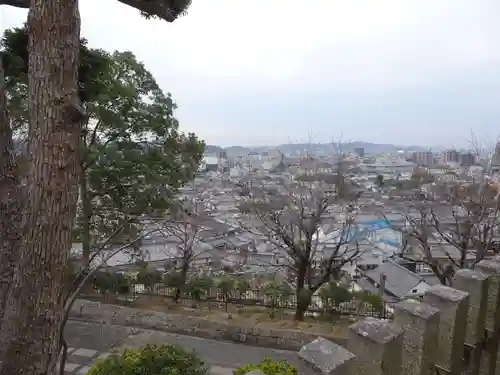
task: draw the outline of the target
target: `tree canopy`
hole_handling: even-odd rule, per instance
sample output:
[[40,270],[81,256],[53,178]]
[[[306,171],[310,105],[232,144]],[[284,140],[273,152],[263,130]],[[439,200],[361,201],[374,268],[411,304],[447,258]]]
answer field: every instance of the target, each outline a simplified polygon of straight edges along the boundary
[[[186,135],[179,131],[179,123],[174,116],[175,104],[170,94],[162,91],[152,74],[131,52],[109,52],[88,48],[86,40],[81,40],[81,60],[79,70],[79,95],[87,117],[84,125],[82,141],[82,165],[83,175],[80,182],[80,207],[75,234],[87,253],[91,247],[116,231],[119,226],[123,226],[122,236],[116,236],[116,240],[127,241],[139,231],[139,215],[160,215],[168,209],[172,197],[183,184],[193,178],[203,154],[204,143],[191,133]],[[26,27],[7,30],[1,42],[6,75],[9,113],[12,120],[20,130],[27,125],[26,111],[27,61],[28,57]]]
[[[1,52],[0,77],[0,152],[3,156],[0,170],[11,172],[16,161],[12,130],[16,126],[17,138],[27,129],[26,171],[16,168],[12,176],[0,179],[3,211],[0,218],[3,235],[1,253],[2,283],[8,288],[0,288],[0,308],[1,374],[42,372],[55,373],[57,363],[63,373],[67,349],[63,330],[69,309],[64,293],[75,218],[82,219],[82,240],[89,248],[92,224],[104,203],[105,212],[127,224],[130,219],[160,211],[167,206],[169,197],[189,176],[200,158],[203,145],[194,135],[181,134],[173,114],[175,107],[170,95],[163,93],[151,75],[131,53],[108,54],[102,51],[89,51],[93,57],[101,58],[107,65],[95,70],[96,62],[87,64],[81,56],[79,2],[75,0],[0,0],[0,4],[28,8],[28,33],[16,33],[17,42],[11,54]],[[118,0],[139,10],[144,17],[157,17],[172,22],[188,8],[189,0]],[[23,216],[18,229],[22,240],[14,239],[5,223],[17,216]],[[96,90],[92,90],[85,79],[85,69],[98,73]],[[4,56],[12,70],[6,74],[13,84],[6,87],[3,69]],[[104,188],[94,185],[92,176],[97,174],[106,182]],[[6,204],[5,196],[12,197],[16,204]],[[120,223],[116,229],[124,229]],[[50,317],[40,320],[40,316]]]

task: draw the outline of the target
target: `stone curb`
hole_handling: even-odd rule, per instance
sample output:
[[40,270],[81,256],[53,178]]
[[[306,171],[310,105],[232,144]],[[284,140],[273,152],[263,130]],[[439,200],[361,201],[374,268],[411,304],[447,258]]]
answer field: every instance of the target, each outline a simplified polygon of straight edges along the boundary
[[[154,330],[183,335],[229,342],[241,343],[247,345],[276,349],[297,351],[304,345],[317,338],[318,334],[295,330],[259,328],[255,327],[245,327],[233,325],[222,322],[211,321],[198,317],[137,309],[121,306],[104,304],[82,300],[76,300],[70,313],[70,319],[78,321],[117,325],[127,327]],[[346,343],[345,339],[323,334],[324,338],[342,345]]]

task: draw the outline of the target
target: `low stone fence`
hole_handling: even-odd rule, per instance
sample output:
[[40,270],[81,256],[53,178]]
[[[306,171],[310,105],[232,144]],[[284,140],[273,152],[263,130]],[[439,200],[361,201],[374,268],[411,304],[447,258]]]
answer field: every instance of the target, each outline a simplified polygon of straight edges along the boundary
[[500,375],[500,260],[483,260],[476,265],[475,270],[459,270],[455,277],[454,288],[438,285],[431,287],[427,292],[422,302],[407,300],[396,305],[393,323],[372,318],[367,318],[351,326],[347,343],[344,347],[323,338],[319,338],[304,346],[299,352],[301,363],[300,373],[311,375],[321,374],[352,375],[427,375],[441,374]]
[[[218,340],[231,341],[250,345],[288,350],[300,350],[301,347],[315,339],[319,335],[302,331],[285,329],[272,329],[257,327],[244,327],[236,325],[229,319],[225,321],[214,321],[198,317],[162,312],[150,311],[115,305],[105,304],[83,300],[76,300],[70,312],[70,319],[90,321],[105,324],[111,324],[157,330],[174,333]],[[340,344],[345,344],[345,340],[325,335],[328,339]]]

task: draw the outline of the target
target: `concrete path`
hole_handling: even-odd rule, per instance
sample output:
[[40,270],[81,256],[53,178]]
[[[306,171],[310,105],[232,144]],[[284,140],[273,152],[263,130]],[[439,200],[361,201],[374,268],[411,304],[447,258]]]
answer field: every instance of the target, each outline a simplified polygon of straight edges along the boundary
[[291,363],[297,363],[298,358],[295,352],[262,348],[227,342],[223,342],[156,331],[138,329],[119,326],[73,321],[69,321],[65,330],[66,339],[71,350],[65,367],[67,375],[84,375],[93,361],[108,355],[111,352],[120,351],[126,348],[143,346],[149,343],[164,344],[176,344],[190,350],[194,350],[205,363],[211,367],[211,373],[218,375],[231,375],[234,369],[249,363],[257,363],[266,357],[270,357],[276,360],[286,360]]

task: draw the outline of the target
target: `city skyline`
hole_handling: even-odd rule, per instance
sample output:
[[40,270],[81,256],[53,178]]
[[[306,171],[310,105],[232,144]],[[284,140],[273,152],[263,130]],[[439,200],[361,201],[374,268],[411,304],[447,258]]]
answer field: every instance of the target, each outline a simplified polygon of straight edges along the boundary
[[[334,138],[396,144],[420,144],[431,147],[441,146],[466,147],[471,128],[481,140],[496,139],[498,132],[500,85],[500,4],[492,0],[445,0],[438,2],[408,0],[403,3],[395,0],[350,2],[318,0],[315,8],[306,8],[298,1],[279,2],[217,0],[210,2],[194,1],[188,16],[172,24],[141,18],[136,10],[112,0],[97,3],[81,1],[82,34],[93,48],[131,50],[152,71],[161,87],[172,94],[179,106],[177,115],[184,130],[193,131],[210,144],[251,146],[306,141],[311,132],[325,142]],[[2,29],[23,25],[27,11],[7,8],[0,15]],[[117,22],[110,23],[110,14],[116,15]]]
[[[463,147],[451,145],[445,146],[431,146],[413,143],[403,144],[380,143],[356,140],[355,141],[337,142],[293,142],[278,144],[265,144],[245,146],[234,144],[226,145],[206,144],[207,149],[205,153],[213,153],[213,148],[219,148],[225,150],[235,149],[239,148],[256,151],[265,151],[266,149],[297,148],[304,145],[304,149],[311,147],[318,147],[326,149],[335,149],[340,145],[347,146],[347,150],[352,153],[356,153],[357,147],[369,152],[365,149],[378,148],[386,148],[392,150],[383,152],[391,152],[398,149],[405,152],[431,152],[435,154],[444,153],[451,151],[455,151],[465,153],[473,153],[473,154],[485,152],[490,153],[500,148],[500,141],[481,142],[477,147],[473,147],[473,141]],[[374,153],[380,153],[378,151]]]

